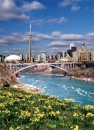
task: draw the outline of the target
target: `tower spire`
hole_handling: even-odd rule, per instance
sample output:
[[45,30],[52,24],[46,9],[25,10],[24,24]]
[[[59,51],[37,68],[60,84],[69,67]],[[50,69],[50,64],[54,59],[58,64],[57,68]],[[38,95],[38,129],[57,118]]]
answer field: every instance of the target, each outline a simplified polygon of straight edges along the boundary
[[32,40],[31,42],[32,38],[31,27],[31,20],[30,22],[30,27],[29,40],[29,61],[32,62],[32,55],[31,46]]
[[30,33],[31,31],[31,20],[30,22]]

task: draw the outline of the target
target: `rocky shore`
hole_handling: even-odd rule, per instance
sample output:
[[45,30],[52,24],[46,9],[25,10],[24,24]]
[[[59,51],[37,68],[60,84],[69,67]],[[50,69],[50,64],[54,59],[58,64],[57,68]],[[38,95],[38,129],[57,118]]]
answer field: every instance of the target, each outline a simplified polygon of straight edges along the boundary
[[26,92],[32,93],[35,94],[41,93],[41,92],[40,88],[36,86],[37,87],[32,88],[28,85],[20,83],[18,83],[14,85],[11,87],[16,88],[22,90]]

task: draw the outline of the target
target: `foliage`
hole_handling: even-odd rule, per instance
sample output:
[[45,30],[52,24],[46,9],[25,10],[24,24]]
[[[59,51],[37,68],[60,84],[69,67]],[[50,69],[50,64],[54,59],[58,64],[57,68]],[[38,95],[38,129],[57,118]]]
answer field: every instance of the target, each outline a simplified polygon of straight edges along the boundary
[[0,88],[0,130],[44,130],[42,129],[49,130],[94,130],[94,106],[89,106],[91,105],[86,106],[82,106],[74,104],[74,99],[67,99],[61,100],[57,97],[52,97],[48,95],[36,94],[27,93],[23,91],[12,88]]

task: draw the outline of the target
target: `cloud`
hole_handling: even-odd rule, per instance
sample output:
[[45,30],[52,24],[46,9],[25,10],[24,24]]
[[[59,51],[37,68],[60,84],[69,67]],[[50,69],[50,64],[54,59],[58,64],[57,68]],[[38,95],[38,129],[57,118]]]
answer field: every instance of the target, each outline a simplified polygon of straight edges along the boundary
[[15,20],[19,21],[17,20],[28,20],[29,18],[29,16],[27,16],[24,14],[22,14],[18,15],[12,12],[11,14],[11,12],[9,13],[6,12],[5,14],[0,13],[0,20],[3,21]]
[[50,49],[50,55],[55,55],[57,52],[62,51],[62,48],[60,47],[61,48],[57,47],[59,48],[55,47],[48,48]]
[[71,9],[71,11],[78,11],[80,8],[80,6],[73,5]]
[[65,17],[61,17],[57,22],[58,23],[62,23],[67,22],[67,19]]
[[53,38],[49,35],[45,34],[36,34],[36,37],[42,40],[51,40]]
[[90,37],[94,37],[94,32],[92,32],[90,33],[85,34]]
[[47,20],[48,23],[63,23],[67,22],[67,19],[64,17],[59,18],[61,19],[56,18],[52,18]]
[[28,20],[30,17],[26,14],[24,13],[30,11],[33,9],[34,10],[44,9],[44,6],[40,3],[36,1],[30,2],[26,3],[28,2],[23,3],[23,5],[19,7],[18,4],[17,6],[14,0],[0,0],[0,19],[1,21],[16,20]]
[[13,51],[22,51],[24,49],[20,48],[13,48]]
[[10,52],[12,51],[8,51],[8,50],[3,53],[8,54],[12,53]]
[[19,6],[18,8],[14,2],[14,0],[1,0],[0,3],[0,19],[1,21],[10,20],[16,20],[14,19],[21,20],[27,20],[29,17],[22,13],[21,12]]
[[69,45],[66,43],[64,43],[60,41],[54,41],[52,42],[46,46],[50,47],[67,47]]
[[84,40],[84,37],[82,35],[76,34],[63,34],[63,36],[62,34],[60,38],[63,40],[68,41],[73,41]]
[[59,6],[64,7],[71,5],[73,5],[75,3],[79,2],[81,0],[64,0],[61,2],[59,2]]
[[38,25],[42,25],[47,23],[51,24],[55,23],[59,24],[64,23],[68,21],[65,17],[61,17],[59,18],[48,18],[44,19],[46,18],[42,19],[36,19],[32,20],[32,23]]
[[24,2],[24,3],[21,8],[24,12],[26,11],[27,12],[33,10],[45,9],[46,8],[43,4],[38,2],[39,1],[32,1],[34,2],[29,3],[31,2]]
[[56,32],[52,32],[51,36],[56,37],[58,37],[62,34],[58,31],[54,31]]
[[45,21],[44,19],[34,19],[36,20],[32,20],[32,24],[33,23],[37,25],[42,25],[46,22]]
[[80,0],[64,0],[58,4],[60,5],[58,6],[63,7],[72,6],[71,9],[71,11],[78,11],[81,7],[77,5],[79,1],[80,2],[82,1]]
[[[20,33],[14,32],[16,33],[13,33],[9,35],[5,36],[1,36],[0,39],[0,46],[10,46],[16,44],[28,44],[29,42],[29,32],[27,33],[28,32],[24,33]],[[46,39],[46,40],[50,38],[50,39],[52,38],[48,35],[45,34],[41,35],[43,34],[39,34],[35,32],[31,33],[33,34],[32,41],[32,43],[40,42],[41,41]]]

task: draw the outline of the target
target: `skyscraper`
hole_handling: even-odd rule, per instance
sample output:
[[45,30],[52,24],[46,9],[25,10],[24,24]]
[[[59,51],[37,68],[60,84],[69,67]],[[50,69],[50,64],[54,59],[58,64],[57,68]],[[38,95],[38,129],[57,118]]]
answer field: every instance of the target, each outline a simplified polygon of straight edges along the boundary
[[74,43],[70,43],[70,50],[72,46],[73,47],[74,47]]
[[31,25],[31,21],[30,23],[30,27],[29,40],[29,61],[32,62],[33,61],[32,58],[32,52],[31,48],[32,38]]
[[43,62],[46,62],[46,52],[45,51],[41,51],[41,58]]

